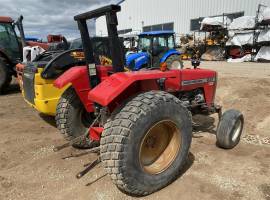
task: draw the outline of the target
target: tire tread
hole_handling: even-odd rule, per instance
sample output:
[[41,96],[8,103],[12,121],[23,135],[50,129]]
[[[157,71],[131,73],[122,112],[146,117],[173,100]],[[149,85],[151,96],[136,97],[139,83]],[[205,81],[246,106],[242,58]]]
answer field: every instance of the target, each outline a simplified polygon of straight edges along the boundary
[[65,139],[70,140],[74,138],[70,133],[71,133],[71,128],[69,123],[68,122],[67,118],[69,114],[70,108],[72,104],[76,99],[77,97],[76,93],[73,88],[68,88],[62,95],[58,102],[56,110],[56,114],[55,118],[57,127],[63,135],[64,135]]
[[[127,103],[121,110],[120,113],[118,109],[105,125],[103,133],[101,139],[101,149],[100,151],[101,155],[101,159],[104,165],[106,172],[110,175],[112,180],[116,184],[119,189],[128,193],[138,195],[147,195],[155,191],[148,191],[139,190],[135,188],[131,178],[124,176],[125,166],[122,160],[126,155],[126,151],[128,143],[128,139],[130,131],[138,119],[150,112],[154,107],[158,106],[160,102],[171,102],[173,101],[177,104],[181,105],[181,101],[172,95],[168,93],[160,91],[152,91],[140,94]],[[184,109],[185,112],[188,112],[187,109],[182,106],[178,107]],[[188,115],[190,119],[190,115],[188,114]]]

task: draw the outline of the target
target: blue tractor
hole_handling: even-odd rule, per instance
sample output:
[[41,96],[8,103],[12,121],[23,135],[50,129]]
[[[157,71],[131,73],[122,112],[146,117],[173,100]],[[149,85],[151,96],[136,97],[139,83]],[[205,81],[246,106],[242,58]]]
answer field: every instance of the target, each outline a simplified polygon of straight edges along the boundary
[[175,33],[172,31],[152,31],[150,32],[144,32],[138,35],[139,39],[138,42],[138,49],[136,53],[130,53],[126,55],[126,66],[130,69],[128,70],[137,71],[146,68],[155,68],[161,65],[165,66],[170,69],[179,69],[183,68],[183,63],[181,60],[180,55],[181,53],[175,49]]

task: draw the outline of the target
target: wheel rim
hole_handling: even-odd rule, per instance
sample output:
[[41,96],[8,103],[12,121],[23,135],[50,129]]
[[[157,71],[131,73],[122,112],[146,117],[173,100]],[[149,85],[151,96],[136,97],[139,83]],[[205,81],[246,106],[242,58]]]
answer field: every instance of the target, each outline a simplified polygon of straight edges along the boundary
[[232,141],[235,142],[239,136],[241,132],[242,123],[241,120],[238,120],[235,126],[232,138]]
[[173,61],[171,65],[171,69],[180,69],[181,67],[181,63],[179,61],[175,60],[176,61]]
[[164,120],[157,123],[150,128],[144,137],[141,143],[139,156],[140,164],[144,171],[150,174],[158,174],[164,171],[172,164],[179,152],[180,147],[181,143],[181,139],[180,137],[181,133],[175,123],[169,120]]

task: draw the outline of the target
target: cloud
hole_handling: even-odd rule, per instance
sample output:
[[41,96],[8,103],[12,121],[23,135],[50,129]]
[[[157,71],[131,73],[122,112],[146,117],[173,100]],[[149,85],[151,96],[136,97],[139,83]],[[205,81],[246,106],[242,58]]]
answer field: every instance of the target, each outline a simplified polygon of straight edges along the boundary
[[[15,20],[21,15],[25,16],[24,17],[23,23],[26,36],[35,36],[41,38],[45,38],[49,34],[61,34],[69,38],[75,38],[79,37],[79,33],[76,22],[74,21],[73,17],[78,14],[108,4],[118,2],[117,0],[38,0],[0,0],[1,3],[0,10],[1,15],[6,16],[10,16]],[[95,32],[93,23],[89,23],[89,32]]]

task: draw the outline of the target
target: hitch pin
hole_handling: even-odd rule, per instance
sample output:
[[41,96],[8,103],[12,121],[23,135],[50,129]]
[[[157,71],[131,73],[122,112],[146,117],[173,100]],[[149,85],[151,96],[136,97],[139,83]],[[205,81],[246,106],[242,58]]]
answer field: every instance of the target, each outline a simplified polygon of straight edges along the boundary
[[86,168],[82,171],[77,174],[76,177],[78,179],[82,178],[85,174],[86,174],[98,164],[102,161],[101,160],[99,156],[97,159],[92,162],[91,162],[87,164],[85,164]]
[[100,149],[100,147],[95,147],[88,150],[85,150],[84,152],[76,154],[72,154],[68,156],[62,158],[62,159],[66,159],[71,158],[78,157],[89,154],[90,153],[98,153]]

